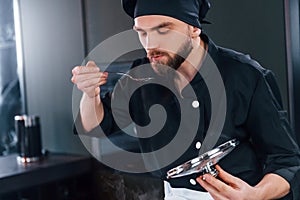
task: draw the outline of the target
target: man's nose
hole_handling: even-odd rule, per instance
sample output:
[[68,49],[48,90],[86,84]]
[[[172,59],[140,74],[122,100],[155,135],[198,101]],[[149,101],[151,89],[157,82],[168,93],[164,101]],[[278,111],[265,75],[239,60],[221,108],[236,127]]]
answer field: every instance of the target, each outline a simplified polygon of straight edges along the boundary
[[159,38],[152,33],[149,33],[146,37],[146,50],[148,50],[155,49],[159,47]]

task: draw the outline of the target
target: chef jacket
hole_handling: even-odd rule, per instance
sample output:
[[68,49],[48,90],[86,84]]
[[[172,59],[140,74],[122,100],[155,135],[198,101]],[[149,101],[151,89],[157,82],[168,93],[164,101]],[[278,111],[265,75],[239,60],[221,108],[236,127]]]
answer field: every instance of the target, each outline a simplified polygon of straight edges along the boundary
[[[200,37],[207,43],[207,52],[217,67],[223,81],[226,94],[226,109],[224,125],[215,147],[231,139],[236,139],[241,142],[234,150],[220,161],[219,165],[229,173],[240,178],[254,187],[266,174],[271,173],[277,174],[289,182],[291,189],[288,199],[299,199],[299,185],[300,154],[287,118],[287,113],[283,108],[280,93],[273,73],[261,66],[247,55],[228,49],[217,46],[203,32]],[[151,171],[152,175],[157,176],[169,182],[172,187],[185,188],[203,191],[202,187],[194,181],[199,174],[194,174],[183,177],[171,179],[166,179],[166,171],[200,155],[199,148],[203,142],[212,121],[212,99],[205,80],[213,79],[213,72],[208,69],[206,74],[201,73],[203,65],[190,83],[195,95],[190,95],[185,88],[176,95],[176,87],[171,84],[167,86],[150,82],[139,87],[132,87],[133,81],[125,77],[118,82],[115,88],[118,94],[109,93],[102,98],[105,114],[100,126],[106,135],[118,133],[132,121],[140,127],[145,126],[152,122],[149,113],[151,106],[159,104],[165,108],[166,120],[161,130],[156,134],[150,137],[139,137],[139,148],[142,153],[153,152],[162,148],[175,138],[179,128],[183,126],[186,133],[186,138],[191,143],[178,158],[168,165],[163,164],[159,167],[160,163],[154,156],[145,161],[145,165],[157,165],[159,169]],[[161,77],[155,74],[150,66],[132,75],[144,77],[142,72],[168,83],[172,82],[172,78]],[[133,62],[132,69],[139,66],[150,63],[146,57]],[[143,135],[146,130],[137,128],[136,132],[137,136]],[[111,108],[114,98],[125,100],[117,103]],[[164,155],[160,152],[160,158],[168,158],[169,151]],[[189,113],[194,113],[197,117],[189,119]],[[183,114],[181,106],[185,104],[184,108],[189,110]],[[195,129],[189,130],[189,127],[194,127],[198,127],[194,136]],[[123,110],[129,106],[129,114]],[[174,148],[180,148],[181,144],[179,143]],[[114,117],[119,119],[118,125]]]

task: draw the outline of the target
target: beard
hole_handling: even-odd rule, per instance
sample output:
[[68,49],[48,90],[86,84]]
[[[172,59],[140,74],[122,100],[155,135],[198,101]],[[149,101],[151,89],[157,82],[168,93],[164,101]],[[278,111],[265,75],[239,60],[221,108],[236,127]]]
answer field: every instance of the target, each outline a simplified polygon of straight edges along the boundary
[[192,43],[191,38],[188,38],[182,45],[177,52],[177,53],[172,56],[171,54],[165,51],[154,50],[148,53],[148,57],[164,56],[166,58],[165,60],[153,61],[152,60],[151,65],[156,72],[160,75],[163,76],[168,74],[172,71],[177,70],[185,60],[192,50]]

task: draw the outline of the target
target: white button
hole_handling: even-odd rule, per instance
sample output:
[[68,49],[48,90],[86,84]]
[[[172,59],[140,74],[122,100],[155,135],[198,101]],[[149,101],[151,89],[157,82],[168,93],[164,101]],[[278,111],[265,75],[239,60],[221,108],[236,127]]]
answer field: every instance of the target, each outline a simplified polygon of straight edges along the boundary
[[194,108],[198,108],[200,104],[198,104],[200,103],[196,100],[192,102],[192,107]]
[[196,149],[200,149],[201,147],[201,142],[197,142],[196,145]]
[[137,135],[137,129],[135,125],[133,128],[134,135]]
[[190,183],[193,185],[196,185],[197,183],[194,179],[190,179]]

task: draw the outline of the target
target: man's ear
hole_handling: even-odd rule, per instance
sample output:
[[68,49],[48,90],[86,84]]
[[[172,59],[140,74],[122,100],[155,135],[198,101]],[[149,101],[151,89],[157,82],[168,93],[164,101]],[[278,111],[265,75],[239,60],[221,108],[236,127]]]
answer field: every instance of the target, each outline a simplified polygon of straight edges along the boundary
[[190,25],[191,31],[191,37],[194,38],[199,37],[199,36],[201,33],[201,29],[197,27],[191,26]]

